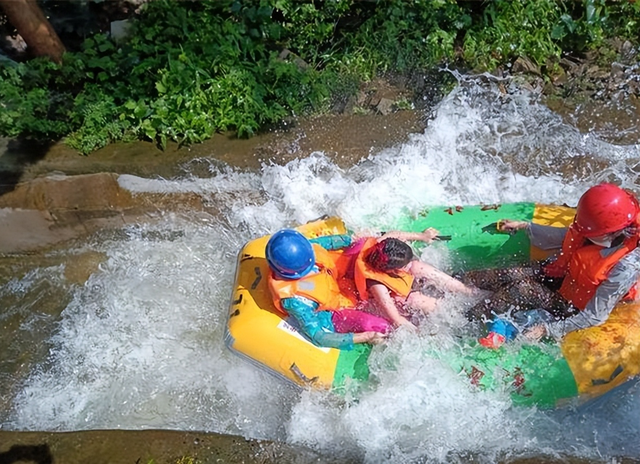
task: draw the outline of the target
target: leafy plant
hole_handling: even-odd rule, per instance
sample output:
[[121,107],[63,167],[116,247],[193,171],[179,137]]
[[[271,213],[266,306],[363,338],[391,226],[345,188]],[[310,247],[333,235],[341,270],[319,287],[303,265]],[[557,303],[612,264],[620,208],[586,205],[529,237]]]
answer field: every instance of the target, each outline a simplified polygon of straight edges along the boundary
[[561,48],[557,41],[558,32],[555,28],[560,22],[563,11],[561,6],[558,2],[551,0],[539,0],[534,2],[526,0],[497,0],[488,4],[482,13],[481,18],[467,33],[464,40],[464,58],[475,67],[482,69],[490,69],[507,62],[518,56],[525,56],[542,66],[549,57],[560,57]]
[[605,28],[605,35],[610,36],[619,35],[625,38],[633,41],[637,44],[638,38],[640,35],[640,2],[636,1],[626,1],[622,2],[617,2],[607,5],[607,18],[609,27]]
[[640,2],[614,2],[607,5],[603,0],[585,0],[581,3],[556,0],[496,0],[473,5],[453,0],[389,0],[381,3],[356,0],[307,1],[291,0],[204,0],[198,1],[156,0],[146,3],[142,13],[132,24],[129,40],[116,44],[104,33],[87,38],[78,52],[66,54],[61,65],[40,59],[18,64],[8,61],[0,62],[0,135],[50,140],[66,137],[67,144],[86,154],[116,140],[149,139],[164,148],[171,140],[183,145],[203,141],[219,131],[233,131],[240,137],[249,137],[292,116],[324,111],[331,107],[332,101],[357,92],[360,83],[384,72],[405,73],[462,57],[472,68],[489,69],[524,55],[542,66],[550,58],[559,57],[562,50],[582,50],[599,46],[607,35],[618,31],[635,40],[640,32]]
[[353,54],[360,54],[362,58],[359,63],[349,59],[351,65],[359,66],[364,75],[372,76],[376,73],[392,70],[402,72],[417,68],[430,66],[440,61],[454,59],[454,42],[459,32],[471,22],[470,16],[452,0],[419,0],[412,2],[390,2],[381,4],[372,16],[361,25],[357,33],[350,38],[347,47]]
[[26,64],[6,64],[0,68],[0,123],[0,133],[9,137],[23,136],[37,138],[55,138],[73,129],[73,123],[69,122],[69,114],[71,110],[67,94],[57,91],[54,86],[47,85],[58,71],[59,67],[47,60],[39,59]]
[[86,101],[86,94],[81,94],[76,98],[75,113],[82,116],[82,122],[80,127],[69,135],[66,140],[67,144],[81,153],[86,154],[103,147],[112,142],[123,140],[134,140],[129,130],[130,126],[129,121],[118,119],[118,108],[115,104],[113,98],[97,92],[95,101]]
[[552,38],[563,41],[563,47],[577,51],[582,51],[589,48],[596,48],[602,44],[605,34],[605,28],[608,18],[608,10],[604,0],[584,0],[583,4],[574,7],[572,11],[562,14],[560,23],[553,29]]

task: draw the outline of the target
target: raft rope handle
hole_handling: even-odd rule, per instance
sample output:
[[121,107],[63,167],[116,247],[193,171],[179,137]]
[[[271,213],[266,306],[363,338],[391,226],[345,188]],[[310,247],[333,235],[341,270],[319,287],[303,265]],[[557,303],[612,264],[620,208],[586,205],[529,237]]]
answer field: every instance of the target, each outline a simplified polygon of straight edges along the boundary
[[310,378],[306,376],[294,362],[290,367],[290,371],[295,375],[296,375],[301,382],[307,385],[311,385],[317,382],[317,381],[319,377],[317,376],[310,379]]
[[610,379],[592,379],[592,385],[594,386],[607,384],[611,382],[624,370],[622,365],[618,365],[612,373],[609,378]]
[[254,269],[255,275],[256,273],[256,278],[252,284],[251,286],[251,290],[255,290],[259,284],[262,278],[262,275],[259,267],[257,265]]

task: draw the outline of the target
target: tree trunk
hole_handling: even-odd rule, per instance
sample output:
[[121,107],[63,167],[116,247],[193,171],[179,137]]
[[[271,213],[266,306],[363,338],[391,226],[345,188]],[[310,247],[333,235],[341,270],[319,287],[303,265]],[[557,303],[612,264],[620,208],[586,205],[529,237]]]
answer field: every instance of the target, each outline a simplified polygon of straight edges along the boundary
[[30,52],[34,56],[48,56],[54,61],[59,63],[65,50],[64,46],[56,33],[38,5],[35,0],[0,0],[0,7],[6,15],[10,23],[15,27],[26,43]]

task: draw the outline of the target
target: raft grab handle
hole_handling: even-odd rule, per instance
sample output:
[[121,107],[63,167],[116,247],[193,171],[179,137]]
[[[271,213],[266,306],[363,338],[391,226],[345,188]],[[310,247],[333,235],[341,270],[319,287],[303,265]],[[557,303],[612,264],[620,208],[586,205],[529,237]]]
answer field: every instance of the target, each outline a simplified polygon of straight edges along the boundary
[[290,371],[295,375],[297,376],[299,380],[305,384],[310,385],[314,384],[318,379],[319,378],[318,376],[311,378],[307,377],[299,368],[294,362],[290,367]]

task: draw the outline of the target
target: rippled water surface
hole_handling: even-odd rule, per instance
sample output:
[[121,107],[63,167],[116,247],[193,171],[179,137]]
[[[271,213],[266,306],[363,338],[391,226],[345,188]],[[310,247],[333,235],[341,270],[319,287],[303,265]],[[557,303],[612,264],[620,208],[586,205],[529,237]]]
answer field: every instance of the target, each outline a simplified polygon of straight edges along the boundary
[[[16,277],[0,280],[2,347],[5,354],[0,365],[0,428],[10,430],[78,430],[112,428],[135,429],[157,428],[210,431],[303,444],[328,455],[368,462],[492,462],[496,459],[545,455],[610,460],[617,456],[640,458],[640,392],[633,382],[587,405],[550,411],[513,407],[506,393],[474,391],[465,380],[442,363],[421,355],[428,346],[454,344],[450,329],[461,323],[458,304],[452,300],[416,334],[398,333],[385,348],[375,347],[371,367],[377,383],[356,400],[316,391],[299,391],[227,352],[223,339],[237,252],[247,240],[327,214],[341,216],[354,231],[391,228],[401,207],[417,213],[428,205],[456,205],[524,201],[576,204],[581,193],[595,182],[610,181],[640,192],[638,145],[617,146],[580,132],[538,102],[535,95],[486,81],[463,80],[436,108],[426,130],[347,169],[338,166],[321,152],[283,165],[264,165],[260,172],[234,170],[212,160],[210,174],[163,180],[121,175],[119,185],[134,192],[195,192],[218,203],[219,215],[165,213],[158,224],[130,226],[117,233],[102,233],[69,249],[52,252],[50,266],[28,269],[16,262]],[[71,284],[63,278],[66,266],[56,261],[56,253],[79,257],[98,254],[105,257],[84,284]],[[430,248],[424,257],[447,269],[446,251]],[[389,358],[393,358],[398,370],[384,369]]]

